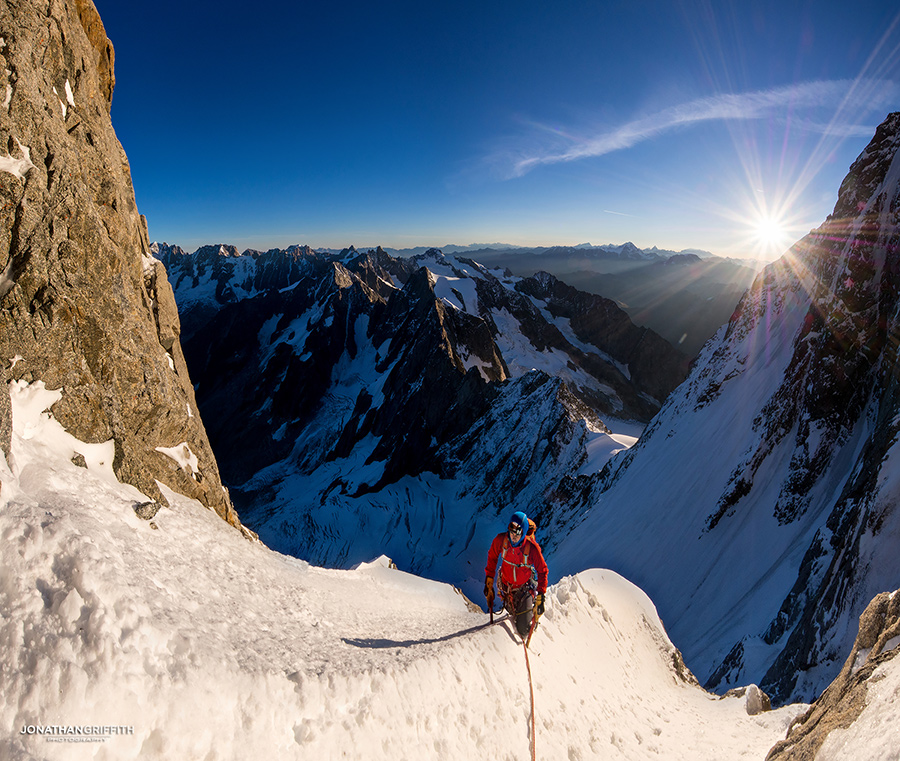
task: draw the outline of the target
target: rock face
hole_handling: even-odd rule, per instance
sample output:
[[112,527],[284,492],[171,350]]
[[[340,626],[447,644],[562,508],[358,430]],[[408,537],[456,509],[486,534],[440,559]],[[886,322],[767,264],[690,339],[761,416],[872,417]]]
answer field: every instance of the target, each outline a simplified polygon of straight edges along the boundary
[[[178,312],[162,264],[150,257],[145,224],[136,207],[128,163],[110,122],[114,52],[91,0],[25,0],[0,4],[0,308],[0,355],[11,381],[43,381],[48,388],[63,389],[63,396],[51,411],[72,434],[88,443],[115,439],[117,476],[154,499],[162,500],[156,480],[202,502],[236,526],[238,518],[224,489],[199,416],[180,345]],[[172,448],[185,442],[200,461],[197,469],[187,470],[157,448]]]
[[554,316],[569,320],[576,335],[629,368],[629,378],[638,390],[658,400],[664,400],[686,376],[687,364],[686,359],[654,331],[636,326],[620,308],[611,300],[573,288],[547,273],[537,273],[534,278],[524,279],[519,289],[523,293],[546,302],[550,313]]
[[207,247],[189,256],[164,245],[155,250],[168,267],[186,329],[185,351],[211,441],[244,520],[272,547],[320,564],[344,565],[387,553],[406,570],[421,570],[457,583],[485,560],[468,546],[496,533],[492,524],[473,542],[478,521],[491,522],[515,504],[542,518],[542,542],[563,534],[572,509],[566,500],[578,471],[589,465],[588,444],[605,439],[612,448],[604,417],[647,421],[686,373],[686,359],[651,331],[636,328],[612,302],[573,290],[549,275],[523,279],[433,250],[412,259],[393,258],[381,250],[320,255],[305,249],[236,255],[225,246]]
[[285,250],[272,250],[265,252],[249,250],[240,255],[236,248],[226,245],[211,245],[202,247],[190,255],[178,246],[154,243],[150,246],[153,256],[164,264],[175,276],[179,282],[178,304],[185,332],[182,340],[187,340],[215,316],[221,304],[234,303],[267,291],[286,288],[312,272],[311,260],[316,256],[308,246],[295,246]]
[[712,689],[756,682],[777,702],[813,699],[836,674],[853,641],[854,622],[875,593],[900,586],[900,514],[896,509],[900,486],[900,378],[897,373],[900,320],[900,114],[890,114],[844,180],[833,215],[758,277],[716,339],[707,344],[686,380],[647,429],[641,442],[607,470],[585,502],[595,505],[584,525],[560,549],[564,569],[599,563],[629,576],[652,596],[693,671]]
[[0,454],[8,458],[10,451],[12,431],[12,414],[10,398],[6,392],[7,384],[5,367],[0,366]]
[[[868,606],[859,620],[859,632],[851,652],[838,676],[810,708],[808,712],[794,723],[786,739],[777,744],[767,755],[767,761],[812,761],[834,730],[847,730],[858,720],[867,707],[884,710],[884,716],[894,713],[878,696],[869,696],[870,688],[885,677],[885,672],[890,669],[896,672],[898,662],[894,660],[900,650],[900,594],[880,593]],[[870,747],[876,744],[868,737]]]

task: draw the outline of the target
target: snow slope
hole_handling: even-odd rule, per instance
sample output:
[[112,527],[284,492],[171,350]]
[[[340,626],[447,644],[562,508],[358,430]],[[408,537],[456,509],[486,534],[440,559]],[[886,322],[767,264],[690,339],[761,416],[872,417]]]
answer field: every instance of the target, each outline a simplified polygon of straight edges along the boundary
[[600,563],[632,579],[653,597],[687,661],[703,683],[720,690],[750,681],[759,683],[776,702],[813,699],[834,679],[855,639],[858,618],[875,595],[900,585],[898,499],[900,485],[900,377],[897,373],[897,338],[900,324],[900,113],[890,115],[849,171],[829,219],[761,273],[728,322],[700,353],[687,380],[675,391],[632,449],[614,459],[595,484],[583,524],[564,538],[550,559],[562,574]]
[[[759,411],[776,391],[790,358],[792,339],[806,312],[800,289],[782,302],[773,323],[778,326],[761,346],[748,341],[728,358],[730,365],[716,368],[714,379],[741,377],[743,384],[724,382],[713,403],[700,403],[707,379],[699,370],[711,363],[719,342],[711,341],[697,360],[697,369],[653,422],[653,436],[639,445],[624,477],[599,497],[585,523],[564,540],[555,559],[568,573],[583,563],[603,562],[654,590],[654,597],[664,602],[663,611],[674,619],[677,642],[702,681],[708,676],[700,664],[719,663],[733,646],[754,625],[759,628],[774,618],[792,581],[789,569],[796,568],[820,523],[820,510],[809,511],[802,519],[805,529],[783,532],[771,511],[744,511],[712,532],[707,527],[708,514],[726,488],[735,463],[746,447]],[[768,471],[758,482],[769,485],[769,493],[759,496],[760,504],[775,503],[784,475]],[[788,465],[790,457],[770,457],[773,467]],[[760,657],[775,658],[768,650]],[[766,669],[754,664],[758,674]]]
[[[50,392],[19,387],[13,399],[13,445],[9,464],[0,456],[0,534],[5,545],[0,575],[0,755],[4,758],[280,759],[341,757],[387,759],[528,757],[531,706],[524,651],[504,622],[492,627],[451,588],[391,568],[385,558],[349,571],[323,570],[252,543],[198,503],[175,494],[150,522],[138,518],[132,508],[143,496],[97,469],[80,468],[69,462],[74,446],[39,408]],[[754,698],[718,698],[700,689],[683,668],[650,600],[639,589],[610,571],[591,570],[561,580],[548,593],[547,612],[533,642],[530,660],[534,684],[537,750],[539,758],[761,759],[802,707],[750,716]],[[68,728],[86,727],[89,735],[67,734]]]

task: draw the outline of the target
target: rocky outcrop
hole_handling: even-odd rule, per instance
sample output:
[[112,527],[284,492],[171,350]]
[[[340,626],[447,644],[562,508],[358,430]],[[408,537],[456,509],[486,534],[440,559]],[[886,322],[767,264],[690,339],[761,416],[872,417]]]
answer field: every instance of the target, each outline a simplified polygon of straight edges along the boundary
[[[146,223],[137,211],[127,159],[110,123],[114,53],[91,0],[24,0],[0,5],[0,281],[0,359],[22,358],[7,370],[11,381],[43,381],[49,388],[62,389],[62,399],[53,406],[53,414],[73,435],[87,442],[115,440],[114,470],[120,480],[132,484],[154,500],[163,500],[157,481],[206,504],[233,525],[240,524],[219,475],[197,408],[179,340],[179,317],[163,266],[149,256]],[[198,466],[187,469],[160,450],[185,445],[197,458]]]
[[799,717],[792,725],[785,740],[774,746],[767,756],[767,761],[812,761],[833,730],[850,728],[869,704],[869,688],[879,677],[876,672],[895,658],[900,650],[900,594],[879,593],[860,616],[858,634],[851,652],[838,676],[803,716]]

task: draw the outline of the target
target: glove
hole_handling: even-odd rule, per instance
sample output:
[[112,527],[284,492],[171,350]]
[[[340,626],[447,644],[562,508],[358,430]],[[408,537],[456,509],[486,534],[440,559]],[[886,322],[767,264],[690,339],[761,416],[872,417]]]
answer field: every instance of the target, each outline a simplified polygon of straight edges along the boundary
[[541,593],[537,593],[535,597],[534,604],[535,602],[535,610],[537,615],[540,616],[544,614],[545,607],[544,606],[544,595]]
[[485,581],[484,594],[488,603],[488,607],[492,607],[494,599],[494,581],[493,577],[488,576]]

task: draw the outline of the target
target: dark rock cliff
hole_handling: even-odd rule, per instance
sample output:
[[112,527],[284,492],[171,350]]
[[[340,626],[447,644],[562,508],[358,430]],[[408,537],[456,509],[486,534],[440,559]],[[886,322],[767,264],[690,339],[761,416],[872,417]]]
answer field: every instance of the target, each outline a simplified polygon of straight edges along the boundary
[[[244,520],[272,547],[319,564],[340,565],[365,559],[376,543],[402,567],[460,581],[478,544],[475,527],[516,504],[541,517],[545,546],[563,534],[575,514],[563,500],[574,488],[569,475],[594,467],[595,454],[618,446],[604,421],[646,421],[658,410],[663,396],[685,376],[685,358],[651,331],[636,328],[612,302],[574,290],[553,279],[521,278],[434,250],[413,258],[395,258],[380,250],[317,254],[302,247],[263,254],[214,245],[188,255],[173,246],[155,245],[155,254],[167,264],[187,335],[183,345],[213,446]],[[427,523],[430,540],[419,543],[416,528]]]
[[[494,384],[525,373],[535,363],[548,362],[580,382],[569,382],[572,401],[597,414],[648,420],[687,372],[687,359],[652,331],[636,327],[613,302],[572,288],[545,273],[537,278],[503,280],[471,260],[445,257],[435,249],[412,259],[392,258],[380,249],[361,254],[350,248],[337,255],[316,254],[303,246],[279,252],[237,252],[228,246],[206,246],[189,255],[172,246],[154,244],[155,255],[168,264],[188,333],[185,349],[214,446],[231,485],[243,483],[261,468],[286,456],[300,431],[320,413],[342,355],[353,361],[364,347],[380,347],[373,361],[372,378],[383,378],[383,397],[373,406],[370,392],[361,395],[346,419],[332,423],[341,429],[318,456],[345,457],[367,435],[380,439],[371,457],[387,463],[381,484],[423,471],[444,472],[439,447],[466,432],[494,401]],[[232,439],[227,428],[240,420],[241,440]],[[503,353],[512,361],[526,364],[511,372]],[[527,360],[520,355],[525,344],[532,354]]]

